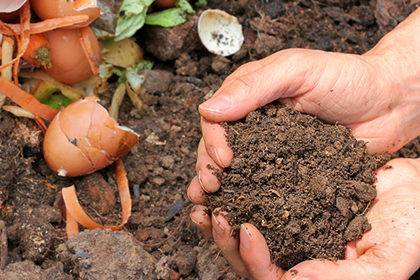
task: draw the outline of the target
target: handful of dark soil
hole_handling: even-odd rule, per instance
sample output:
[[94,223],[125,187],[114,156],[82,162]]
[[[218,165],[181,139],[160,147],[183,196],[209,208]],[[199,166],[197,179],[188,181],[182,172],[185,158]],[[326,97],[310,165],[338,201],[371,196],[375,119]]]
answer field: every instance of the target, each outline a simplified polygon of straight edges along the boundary
[[343,258],[347,242],[361,237],[371,227],[364,215],[370,203],[376,197],[375,183],[375,170],[385,163],[383,157],[369,156],[364,142],[356,140],[348,129],[339,125],[330,125],[312,116],[302,114],[280,104],[272,104],[251,113],[243,120],[226,124],[228,141],[234,152],[234,159],[231,166],[218,174],[221,185],[220,191],[207,196],[207,204],[210,210],[220,207],[228,213],[228,219],[236,231],[241,223],[248,222],[254,224],[266,238],[273,260],[284,269],[288,269],[302,261],[315,258],[338,259]]

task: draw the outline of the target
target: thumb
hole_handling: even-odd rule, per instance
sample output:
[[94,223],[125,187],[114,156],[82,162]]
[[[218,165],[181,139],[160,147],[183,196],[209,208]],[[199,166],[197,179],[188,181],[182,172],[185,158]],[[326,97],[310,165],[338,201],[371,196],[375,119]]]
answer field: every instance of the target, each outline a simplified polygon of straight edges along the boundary
[[325,52],[315,50],[293,49],[288,49],[274,54],[264,59],[246,64],[240,67],[226,79],[219,90],[215,93],[213,97],[199,106],[200,114],[206,119],[213,122],[232,121],[245,117],[248,113],[279,98],[288,98],[297,96],[307,91],[315,86],[318,80],[308,78],[310,76],[319,78],[319,75],[313,75],[313,72],[321,72],[324,64],[320,56],[326,56]]
[[378,251],[372,250],[368,251],[357,259],[351,260],[340,260],[335,262],[327,260],[314,260],[302,262],[291,269],[285,274],[281,280],[352,280],[356,279],[371,280],[379,280],[386,279],[393,280],[408,279],[414,271],[409,271],[404,269],[404,265],[399,266],[398,262],[391,263]]

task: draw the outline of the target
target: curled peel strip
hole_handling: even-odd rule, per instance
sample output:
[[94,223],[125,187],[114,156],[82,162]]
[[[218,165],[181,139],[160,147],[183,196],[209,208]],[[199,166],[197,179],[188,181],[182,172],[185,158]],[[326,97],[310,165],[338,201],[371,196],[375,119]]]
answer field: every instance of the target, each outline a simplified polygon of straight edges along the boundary
[[66,212],[66,231],[68,238],[76,236],[79,232],[78,223],[88,229],[103,229],[113,231],[119,231],[127,223],[131,213],[132,202],[129,190],[127,175],[124,165],[121,159],[118,159],[114,165],[116,178],[121,204],[122,211],[121,216],[121,224],[114,226],[108,226],[102,225],[94,221],[83,209],[78,200],[75,187],[74,185],[62,189],[62,196],[65,204]]
[[[29,28],[30,34],[37,34],[47,32],[55,29],[69,27],[88,22],[89,18],[87,15],[76,15],[72,16],[68,16],[59,18],[48,19],[40,22],[35,23],[31,23]],[[21,24],[12,24],[2,23],[0,26],[0,32],[6,35],[12,36],[13,35],[18,35],[22,33],[22,28]]]

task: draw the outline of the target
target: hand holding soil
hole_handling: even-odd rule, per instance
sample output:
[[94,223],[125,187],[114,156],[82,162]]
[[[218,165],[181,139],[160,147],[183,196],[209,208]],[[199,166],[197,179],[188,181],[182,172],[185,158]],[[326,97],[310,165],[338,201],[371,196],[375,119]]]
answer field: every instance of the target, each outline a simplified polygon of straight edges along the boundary
[[[194,178],[188,190],[189,197],[195,204],[204,204],[204,192],[211,193],[219,191],[220,183],[208,165],[218,168],[224,168],[231,165],[233,154],[226,141],[224,129],[218,123],[239,120],[258,108],[278,99],[300,111],[311,114],[331,123],[339,123],[351,129],[356,138],[367,142],[368,150],[373,153],[393,152],[420,134],[419,93],[416,84],[419,80],[420,54],[415,50],[420,44],[419,39],[412,35],[417,33],[420,14],[419,9],[392,32],[385,36],[373,50],[361,56],[299,49],[285,50],[261,60],[244,65],[227,78],[222,86],[211,99],[200,106],[203,136],[198,149],[197,171],[199,175]],[[373,228],[360,239],[347,245],[345,259],[336,263],[312,260],[301,263],[286,273],[272,264],[264,236],[253,226],[247,223],[240,225],[240,242],[231,235],[231,227],[221,213],[209,217],[204,206],[197,205],[191,214],[192,219],[207,237],[213,237],[227,259],[238,272],[256,279],[300,279],[365,279],[406,279],[417,269],[419,262],[419,236],[415,234],[420,230],[420,225],[414,217],[418,216],[420,167],[419,160],[396,159],[378,172],[376,185],[377,195],[366,217]]]

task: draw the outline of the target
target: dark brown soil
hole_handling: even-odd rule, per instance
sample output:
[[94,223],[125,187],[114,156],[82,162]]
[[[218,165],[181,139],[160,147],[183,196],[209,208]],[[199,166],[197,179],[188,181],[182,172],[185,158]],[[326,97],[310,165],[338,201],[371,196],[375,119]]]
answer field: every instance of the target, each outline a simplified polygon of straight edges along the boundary
[[406,145],[401,149],[395,153],[394,152],[393,157],[398,158],[396,157],[413,158],[419,158],[420,156],[420,136],[418,137]]
[[[283,48],[294,47],[303,47],[355,53],[363,53],[373,46],[386,31],[403,19],[415,7],[408,5],[399,5],[401,1],[335,0],[264,1],[256,0],[210,0],[209,5],[213,8],[223,9],[237,16],[244,27],[245,45],[238,53],[226,59],[209,54],[197,41],[195,29],[195,18],[185,25],[168,31],[160,28],[145,29],[138,37],[138,41],[146,51],[146,55],[156,62],[156,70],[145,73],[146,79],[142,96],[145,106],[141,111],[134,110],[126,97],[120,112],[120,122],[134,128],[141,136],[141,141],[124,160],[128,171],[133,202],[133,214],[126,228],[140,243],[135,246],[141,246],[157,260],[156,267],[163,279],[201,279],[205,280],[224,279],[237,279],[229,269],[226,262],[212,243],[200,239],[188,216],[190,206],[185,195],[185,190],[195,171],[196,147],[200,138],[199,119],[197,106],[215,91],[226,76],[242,64],[263,57]],[[72,275],[75,279],[83,277],[80,264],[60,260],[57,250],[66,241],[59,197],[60,188],[75,183],[83,205],[94,218],[103,223],[114,224],[119,222],[119,202],[116,194],[112,168],[106,169],[87,179],[64,180],[53,175],[42,160],[41,147],[42,134],[32,122],[14,118],[4,112],[0,112],[0,219],[6,223],[6,230],[0,230],[0,241],[6,238],[8,249],[4,250],[4,244],[0,242],[0,278],[5,275],[12,279],[26,273],[30,279],[62,279]],[[99,97],[109,107],[113,88]],[[106,236],[98,236],[97,245],[107,252]],[[115,267],[113,275],[121,275],[123,267]],[[67,248],[81,248],[83,244],[73,244]],[[97,195],[98,191],[106,194],[106,198]],[[96,247],[91,254],[100,254]],[[112,190],[116,200],[110,199]],[[121,246],[127,252],[128,246]],[[83,242],[87,240],[81,239],[75,242]],[[108,258],[116,258],[114,253]],[[93,279],[88,275],[83,279]],[[1,266],[5,260],[6,268]]]
[[288,269],[302,261],[315,258],[340,259],[344,257],[345,247],[348,241],[358,239],[370,226],[364,214],[368,209],[369,204],[377,195],[373,184],[375,180],[375,170],[385,163],[386,158],[368,155],[365,143],[356,140],[348,129],[342,126],[327,124],[311,116],[299,113],[280,104],[272,104],[251,113],[243,120],[226,124],[228,141],[235,155],[231,166],[218,174],[222,190],[207,196],[207,203],[210,209],[219,208],[227,213],[227,217],[236,230],[244,222],[251,223],[258,227],[266,238],[274,261],[284,269]]

